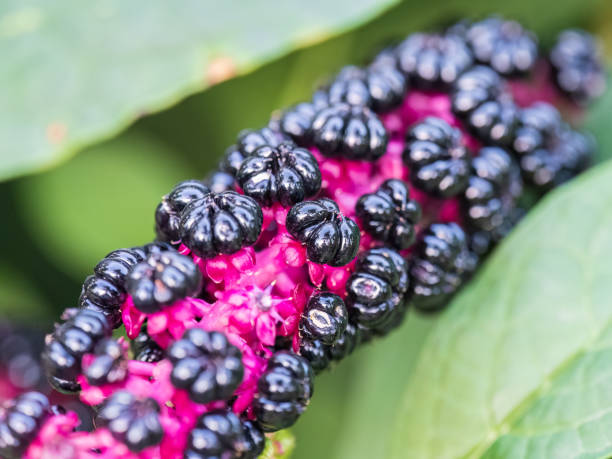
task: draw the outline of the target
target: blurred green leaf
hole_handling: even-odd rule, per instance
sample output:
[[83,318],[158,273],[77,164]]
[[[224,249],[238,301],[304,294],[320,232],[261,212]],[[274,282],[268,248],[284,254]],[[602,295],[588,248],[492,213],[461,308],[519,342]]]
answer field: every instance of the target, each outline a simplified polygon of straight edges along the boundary
[[266,446],[265,449],[259,458],[262,459],[290,459],[295,446],[295,438],[289,430],[283,430],[267,436]]
[[26,222],[32,237],[47,256],[56,261],[58,266],[77,279],[82,279],[105,254],[117,248],[140,244],[153,239],[154,210],[161,197],[177,182],[192,175],[174,151],[155,140],[142,134],[134,133],[89,149],[73,160],[49,172],[19,181],[16,187],[19,211]]
[[293,49],[320,41],[366,21],[398,0],[344,0],[332,2],[287,0],[282,2],[267,0],[243,2],[232,0],[220,3],[210,0],[190,0],[177,5],[171,2],[104,0],[80,1],[6,0],[0,7],[0,53],[4,59],[0,79],[0,103],[5,109],[0,120],[0,136],[4,140],[0,152],[0,180],[48,167],[85,145],[115,134],[143,114],[167,108],[186,96],[217,82],[250,71],[259,65]]
[[37,318],[37,322],[43,322],[51,317],[54,312],[49,309],[45,301],[40,296],[28,278],[24,276],[11,265],[4,263],[0,263],[0,319],[20,322],[25,323],[31,321],[34,316]]
[[612,234],[609,230],[612,220],[612,163],[606,163],[554,192],[531,213],[496,251],[480,272],[444,313],[427,339],[404,395],[389,458],[414,457],[424,458],[489,457],[606,457],[612,454],[612,442],[609,435],[612,396],[606,383],[610,378],[610,352],[612,276]]

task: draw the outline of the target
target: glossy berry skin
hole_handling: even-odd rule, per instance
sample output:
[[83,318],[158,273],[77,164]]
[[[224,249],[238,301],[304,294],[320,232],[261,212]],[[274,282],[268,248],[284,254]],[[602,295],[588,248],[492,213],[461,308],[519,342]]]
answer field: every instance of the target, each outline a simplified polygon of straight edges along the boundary
[[194,429],[190,432],[184,456],[187,459],[255,459],[263,450],[265,443],[265,437],[250,421],[243,422],[231,411],[216,410],[211,412],[205,413],[199,418]]
[[165,241],[175,242],[180,239],[179,234],[180,215],[183,210],[188,204],[209,194],[211,190],[199,180],[186,180],[176,185],[171,192],[163,197],[155,212],[156,231],[158,239]]
[[558,88],[578,104],[586,104],[598,97],[604,92],[606,84],[606,74],[603,56],[597,42],[592,35],[584,31],[570,29],[560,33],[549,55],[549,60],[553,70],[554,81]]
[[221,171],[226,172],[235,177],[244,159],[252,154],[258,148],[265,145],[274,147],[289,139],[283,134],[267,126],[257,130],[244,130],[239,134],[235,144],[229,147],[225,152],[224,157],[219,166]]
[[24,454],[30,444],[34,439],[45,420],[51,413],[51,408],[47,397],[40,393],[36,392],[27,392],[20,395],[13,400],[6,402],[4,406],[0,407],[0,457],[7,459],[18,459]]
[[566,181],[585,169],[590,163],[593,152],[593,143],[589,137],[573,129],[564,123],[558,110],[552,105],[545,103],[536,103],[522,110],[520,127],[517,131],[512,145],[515,153],[517,153],[522,174],[525,180],[539,190],[545,192]]
[[461,203],[464,219],[473,242],[478,240],[478,247],[472,242],[471,247],[477,253],[482,254],[489,250],[492,245],[500,241],[512,228],[516,222],[517,211],[516,206],[523,189],[520,171],[517,165],[508,153],[499,147],[484,147],[479,152],[478,156],[472,159],[472,173],[468,186],[461,199]]
[[135,360],[153,363],[162,360],[165,356],[165,352],[148,334],[144,328],[135,339],[130,342],[132,352]]
[[342,266],[348,263],[356,256],[359,245],[360,236],[358,227],[354,221],[342,215],[337,204],[329,199],[324,198],[314,201],[304,201],[293,206],[287,215],[286,226],[289,233],[306,247],[307,256],[310,261],[321,264],[327,264],[331,266]]
[[421,217],[421,211],[419,203],[410,199],[408,186],[403,181],[396,179],[389,179],[383,183],[376,192],[364,195],[359,199],[356,205],[356,213],[365,231],[378,240],[400,250],[408,248],[414,242],[415,234],[415,225]]
[[285,142],[276,147],[266,146],[259,147],[247,158],[243,162],[237,174],[237,180],[245,194],[254,199],[262,206],[269,206],[277,202],[286,207],[294,204],[314,195],[319,191],[321,184],[321,174],[318,163],[312,154],[308,150],[298,147],[291,142]]
[[476,266],[476,259],[469,251],[465,232],[455,223],[436,223],[431,225],[424,231],[416,248],[410,265],[411,291],[412,301],[416,308],[425,312],[435,311],[443,308],[451,297],[461,286],[464,281],[474,270]]
[[247,196],[241,195],[233,191],[226,191],[218,194],[210,194],[189,204],[182,213],[179,232],[182,243],[186,246],[196,255],[203,258],[212,258],[220,254],[232,254],[244,247],[254,244],[261,232],[263,221],[263,212],[255,200]]
[[465,37],[477,61],[482,64],[489,66],[501,75],[508,76],[514,76],[526,74],[532,70],[538,58],[538,46],[536,37],[530,32],[526,30],[516,21],[503,20],[497,17],[491,17],[475,23],[467,29]]
[[349,322],[344,332],[336,342],[328,348],[327,352],[330,360],[335,361],[341,360],[350,355],[361,341],[361,335],[359,327]]
[[385,153],[388,140],[386,131],[380,119],[368,107],[338,103],[318,112],[312,123],[311,134],[313,143],[323,155],[330,157],[341,157],[352,160],[375,161]]
[[81,370],[81,359],[85,353],[91,353],[98,342],[105,338],[110,337],[112,330],[104,314],[98,310],[88,309],[80,309],[68,320],[56,329],[53,334],[47,336],[45,342],[45,348],[42,355],[43,364],[50,384],[57,390],[63,392],[77,392],[81,386],[75,381]]
[[347,296],[346,301],[351,320],[364,327],[372,330],[383,329],[388,321],[392,319],[396,311],[405,309],[405,295],[409,286],[408,267],[402,256],[393,249],[384,247],[372,249],[360,255],[356,265],[355,271],[348,280],[346,287]]
[[253,411],[257,422],[264,432],[273,432],[293,425],[305,409],[312,395],[313,389],[313,372],[308,362],[304,358],[287,351],[279,351],[270,358],[267,369],[258,380],[258,390],[253,405]]
[[453,34],[441,35],[435,34],[415,33],[406,38],[396,49],[397,67],[406,77],[412,86],[420,89],[435,90],[447,90],[454,81],[468,68],[473,64],[473,58],[472,53],[462,38]]
[[219,193],[225,191],[231,190],[235,191],[236,186],[236,182],[235,178],[232,174],[222,171],[214,171],[205,178],[204,183],[213,193]]
[[440,118],[429,117],[415,125],[408,131],[403,155],[404,162],[410,169],[410,178],[414,186],[436,196],[445,197],[455,196],[463,191],[467,185],[469,174],[469,154],[461,142],[461,133]]
[[327,345],[331,345],[335,343],[345,331],[347,325],[348,317],[346,307],[341,297],[335,294],[328,292],[320,292],[312,294],[307,303],[301,316],[299,325],[300,335],[303,339],[318,340]]
[[107,428],[117,440],[123,442],[132,452],[140,452],[146,448],[160,443],[164,433],[159,417],[160,408],[157,402],[151,398],[140,399],[128,391],[122,390],[114,393],[104,401],[99,411],[97,419],[99,425]]
[[97,386],[116,383],[124,380],[127,373],[127,362],[123,348],[119,342],[113,339],[104,339],[97,344],[94,350],[95,358],[87,368],[84,373],[90,385]]
[[315,92],[311,101],[299,103],[285,110],[280,117],[279,122],[279,130],[294,141],[297,145],[305,147],[310,146],[312,142],[312,123],[317,113],[324,108],[329,106],[329,98],[327,93],[323,89]]
[[201,290],[202,277],[198,268],[190,257],[180,254],[172,249],[150,255],[146,260],[136,265],[129,274],[126,284],[127,291],[131,296],[135,307],[141,311],[149,314],[159,311],[164,307],[171,305],[178,300],[190,296],[195,296]]
[[189,398],[195,402],[204,404],[217,400],[228,400],[242,381],[244,370],[242,363],[240,350],[236,347],[229,343],[225,335],[219,332],[210,332],[197,328],[193,328],[186,331],[181,339],[173,343],[168,350],[168,357],[173,364],[173,369],[171,375],[171,381],[174,386],[188,391]]
[[487,145],[507,146],[511,143],[518,124],[519,111],[509,96],[504,92],[503,83],[498,74],[489,67],[475,66],[456,80],[451,92],[451,101],[453,113],[463,121],[470,132],[478,139]]
[[386,65],[382,61],[376,62],[366,69],[353,66],[344,67],[334,79],[327,89],[330,104],[347,103],[351,105],[366,106],[378,113],[386,112],[399,106],[402,101],[407,88],[406,80],[402,73],[397,70],[394,65]]
[[299,345],[299,355],[305,358],[308,362],[315,374],[317,374],[329,366],[330,360],[328,352],[329,346],[327,346],[318,340],[306,339],[301,339]]

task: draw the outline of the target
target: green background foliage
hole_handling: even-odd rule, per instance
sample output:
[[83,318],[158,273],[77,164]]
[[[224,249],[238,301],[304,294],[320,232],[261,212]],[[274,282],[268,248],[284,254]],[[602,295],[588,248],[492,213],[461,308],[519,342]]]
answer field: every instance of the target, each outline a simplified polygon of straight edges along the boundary
[[[459,18],[497,12],[520,20],[538,33],[545,46],[563,26],[582,26],[597,32],[607,42],[612,23],[612,8],[603,0],[519,0],[433,0],[426,2],[367,1],[307,2],[246,2],[187,2],[184,10],[173,4],[100,0],[85,5],[78,2],[25,2],[14,0],[0,5],[0,49],[5,61],[0,70],[0,137],[0,179],[10,179],[0,184],[0,242],[0,315],[48,330],[61,309],[75,304],[82,281],[100,258],[112,249],[146,242],[153,237],[153,210],[162,195],[181,179],[205,176],[240,129],[264,125],[272,111],[305,98],[320,81],[346,63],[362,63],[380,48],[414,31],[446,24]],[[609,433],[611,341],[606,306],[610,269],[606,264],[612,243],[605,229],[610,207],[612,170],[603,164],[573,185],[563,188],[541,203],[485,265],[477,277],[443,315],[425,317],[411,313],[402,329],[387,338],[368,346],[317,379],[313,402],[293,431],[297,439],[293,458],[459,457],[555,457],[554,445],[564,445],[569,457],[604,457],[610,453]],[[612,95],[609,91],[585,120],[600,142],[598,162],[606,160],[612,147]]]

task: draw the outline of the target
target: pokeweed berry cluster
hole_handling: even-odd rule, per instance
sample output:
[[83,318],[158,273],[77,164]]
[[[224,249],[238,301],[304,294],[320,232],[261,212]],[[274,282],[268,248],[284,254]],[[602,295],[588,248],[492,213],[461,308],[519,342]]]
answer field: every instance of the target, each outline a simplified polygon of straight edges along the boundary
[[[592,139],[563,121],[564,114],[576,120],[582,106],[601,93],[604,76],[595,41],[581,31],[563,31],[548,55],[541,53],[535,36],[515,22],[491,18],[475,23],[462,22],[438,33],[418,33],[383,51],[366,67],[345,67],[310,99],[273,115],[267,127],[241,132],[208,179],[183,181],[162,198],[155,212],[156,243],[110,252],[85,281],[78,308],[67,310],[63,322],[47,337],[42,359],[50,382],[58,391],[78,392],[82,401],[97,408],[97,429],[89,434],[73,430],[77,422],[71,413],[62,414],[36,395],[23,395],[0,412],[0,453],[4,458],[22,454],[29,458],[71,453],[76,457],[179,458],[254,458],[262,452],[267,433],[291,426],[306,408],[313,393],[313,375],[347,356],[359,345],[398,328],[410,307],[426,313],[442,309],[475,271],[480,261],[512,228],[524,212],[518,204],[526,189],[539,196],[586,169],[593,151]],[[127,337],[114,338],[113,330],[123,325]]]

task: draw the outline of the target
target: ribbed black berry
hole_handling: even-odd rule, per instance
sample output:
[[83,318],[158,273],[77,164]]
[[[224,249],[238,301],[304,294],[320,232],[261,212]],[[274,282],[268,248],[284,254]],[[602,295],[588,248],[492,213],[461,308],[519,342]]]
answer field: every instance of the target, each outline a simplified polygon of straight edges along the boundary
[[461,132],[441,119],[433,117],[429,117],[414,126],[407,132],[403,156],[404,163],[409,167],[411,181],[416,187],[434,195],[444,197],[454,196],[462,192],[467,185],[469,174],[469,155],[465,147],[461,142]]
[[164,435],[164,431],[159,418],[160,407],[153,398],[147,398],[141,399],[127,391],[123,390],[114,393],[103,402],[98,414],[98,424],[107,428],[117,440],[123,443],[133,452],[139,452],[146,448],[160,443]]
[[519,168],[509,154],[499,147],[483,147],[472,161],[472,173],[469,184],[462,197],[461,202],[464,219],[471,239],[471,247],[477,254],[482,254],[489,250],[492,245],[500,241],[512,228],[516,222],[517,201],[523,189]]
[[583,30],[566,30],[559,34],[554,45],[549,54],[549,58],[553,71],[554,81],[557,87],[577,103],[585,104],[600,96],[604,92],[606,84],[606,74],[604,60],[599,46],[593,36]]
[[289,234],[305,245],[308,259],[316,263],[334,266],[342,266],[348,263],[356,256],[359,246],[360,237],[358,225],[349,218],[342,215],[337,204],[329,199],[324,198],[314,201],[305,201],[297,204],[291,208],[286,219],[286,226]]
[[299,353],[309,361],[315,373],[326,368],[329,362],[329,348],[335,344],[343,335],[346,329],[348,321],[348,314],[343,299],[337,295],[327,292],[319,292],[313,294],[308,301],[301,316],[299,324],[300,346]]
[[51,408],[48,400],[46,396],[38,392],[28,392],[22,394],[0,406],[0,457],[7,459],[18,459],[24,454],[30,444],[35,438],[40,428],[46,419],[51,413]]
[[512,76],[526,74],[532,70],[538,58],[538,48],[537,39],[534,34],[523,28],[517,21],[503,20],[497,17],[491,17],[471,25],[466,32],[466,40],[472,51],[476,60],[480,63],[489,66],[501,75]]
[[126,282],[127,292],[131,295],[134,306],[145,313],[154,313],[182,298],[189,296],[195,296],[200,290],[202,283],[202,276],[197,266],[190,257],[180,254],[173,250],[151,254],[145,261],[137,264],[130,272]]
[[205,258],[212,258],[220,254],[232,254],[244,247],[254,244],[261,232],[263,221],[263,212],[255,200],[247,196],[241,195],[233,191],[226,191],[218,194],[210,194],[201,199],[192,202],[182,211],[179,231],[181,242],[191,250],[195,255]]
[[351,105],[344,103],[338,103],[318,112],[312,123],[312,139],[313,143],[323,155],[331,157],[339,156],[353,160],[375,161],[385,153],[388,139],[386,131],[383,124],[376,114],[366,107]]
[[206,404],[215,400],[228,400],[242,381],[244,370],[239,349],[228,342],[226,336],[219,332],[210,332],[197,328],[193,328],[186,331],[181,339],[174,342],[168,350],[168,357],[173,364],[173,369],[171,375],[171,381],[174,386],[188,391],[190,399],[198,403]]
[[255,459],[263,450],[265,443],[265,436],[249,421],[243,422],[231,411],[218,410],[203,414],[198,420],[195,427],[190,433],[184,455],[185,459]]
[[407,264],[401,255],[393,249],[384,247],[369,250],[359,256],[354,272],[349,279],[346,286],[347,297],[346,302],[351,320],[371,330],[383,330],[399,311],[403,311],[406,307],[406,293],[409,287],[408,268]]
[[84,373],[87,379],[88,383],[94,386],[116,383],[123,380],[127,373],[127,362],[123,347],[117,340],[111,339],[104,339],[95,346],[94,351],[95,358],[87,368]]
[[593,154],[594,146],[591,138],[574,130],[563,121],[559,112],[554,106],[546,103],[537,103],[521,110],[521,123],[513,141],[513,150],[517,153],[522,174],[526,181],[541,191],[546,191],[570,179],[586,168],[590,163]]
[[502,81],[498,74],[489,67],[477,66],[461,75],[453,86],[451,94],[451,101],[453,113],[463,121],[470,132],[486,145],[509,146],[512,141],[518,122],[519,111],[508,94],[504,93]]
[[378,113],[386,112],[400,105],[402,101],[407,88],[406,80],[402,73],[398,71],[396,67],[382,61],[375,61],[369,68],[361,68],[354,66],[348,66],[342,69],[326,90],[328,94],[330,104],[347,103],[351,105],[366,106]]
[[45,348],[42,355],[43,363],[50,385],[61,392],[74,392],[81,389],[76,380],[81,370],[81,359],[84,354],[92,352],[97,343],[111,335],[112,330],[105,315],[100,311],[89,309],[79,309],[63,324],[56,328],[54,332],[46,337]]
[[361,335],[359,327],[349,322],[347,325],[345,330],[337,341],[333,345],[328,348],[329,359],[335,361],[341,360],[350,355],[361,341]]
[[219,193],[230,190],[235,190],[236,185],[236,181],[234,176],[228,172],[220,171],[214,171],[205,178],[203,182],[213,193]]
[[419,203],[410,199],[408,186],[403,181],[396,179],[389,179],[383,183],[376,192],[361,196],[356,205],[356,214],[359,219],[364,230],[378,240],[401,250],[407,248],[414,242],[415,234],[414,226],[419,220],[421,216],[421,211]]
[[171,192],[163,197],[155,212],[156,232],[159,240],[175,242],[180,239],[179,233],[180,227],[181,212],[187,205],[195,200],[200,199],[210,193],[210,189],[199,180],[186,180],[176,185]]
[[278,120],[279,130],[294,141],[297,145],[305,147],[310,146],[312,142],[312,123],[317,113],[322,109],[330,105],[328,95],[323,89],[315,92],[311,100],[307,102],[299,103],[283,111]]
[[266,432],[273,432],[293,425],[306,408],[313,393],[313,372],[307,360],[299,356],[286,351],[279,351],[270,358],[267,368],[258,381],[258,390],[253,403],[253,412],[260,427]]
[[285,142],[276,147],[266,146],[259,147],[247,158],[243,162],[237,174],[237,181],[246,195],[254,199],[262,206],[269,206],[277,202],[284,206],[290,206],[316,194],[319,190],[321,185],[321,174],[318,163],[312,154],[308,150],[298,147],[291,142]]
[[406,38],[395,50],[399,70],[403,72],[412,86],[421,89],[445,90],[468,68],[473,64],[473,56],[468,46],[462,38],[453,34],[440,35],[436,34],[415,33]]
[[234,176],[236,175],[244,159],[252,154],[258,148],[265,145],[275,147],[288,139],[284,134],[268,127],[255,130],[245,130],[239,133],[235,144],[231,146],[227,149],[219,166],[221,171],[226,172]]
[[429,226],[423,233],[412,257],[410,267],[411,289],[411,296],[415,307],[422,311],[433,311],[443,308],[451,297],[461,286],[466,279],[474,270],[477,262],[476,258],[468,249],[468,242],[464,231],[455,223],[436,223]]
[[135,360],[153,363],[162,360],[165,356],[165,352],[148,334],[146,330],[146,326],[145,324],[137,337],[130,343],[133,356]]

